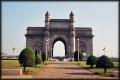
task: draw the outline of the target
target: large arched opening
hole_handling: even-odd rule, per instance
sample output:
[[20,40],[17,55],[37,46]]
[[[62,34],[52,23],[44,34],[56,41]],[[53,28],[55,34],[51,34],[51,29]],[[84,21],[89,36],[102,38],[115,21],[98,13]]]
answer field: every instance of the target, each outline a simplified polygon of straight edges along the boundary
[[60,56],[61,57],[66,57],[67,53],[67,49],[66,51],[67,48],[66,43],[62,38],[58,38],[56,39],[55,39],[52,45],[52,57]]
[[62,41],[59,41],[55,42],[55,43],[53,47],[53,57],[57,57],[57,56],[61,57],[65,57],[65,47],[63,42]]

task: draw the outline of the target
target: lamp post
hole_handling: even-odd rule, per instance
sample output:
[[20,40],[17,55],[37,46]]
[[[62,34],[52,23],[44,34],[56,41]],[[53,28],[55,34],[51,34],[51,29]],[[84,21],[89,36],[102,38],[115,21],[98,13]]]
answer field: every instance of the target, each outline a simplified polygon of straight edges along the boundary
[[79,65],[79,38],[77,39],[78,43],[78,67]]
[[53,47],[51,50],[51,60],[52,58],[52,53]]
[[46,40],[46,54],[45,58],[46,56],[46,62],[47,60],[47,44],[48,40]]

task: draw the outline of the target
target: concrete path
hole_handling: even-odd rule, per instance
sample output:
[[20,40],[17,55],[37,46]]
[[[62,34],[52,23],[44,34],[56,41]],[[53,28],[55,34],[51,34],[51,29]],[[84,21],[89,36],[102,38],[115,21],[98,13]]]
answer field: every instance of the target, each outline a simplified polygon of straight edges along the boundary
[[[85,69],[82,69],[78,67],[78,66],[73,64],[69,62],[62,62],[58,61],[56,62],[52,62],[46,66],[43,70],[40,71],[37,75],[33,76],[34,80],[35,78],[44,79],[51,79],[49,78],[54,79],[106,79],[110,80],[111,78],[112,77],[103,77],[96,75]],[[116,79],[117,78],[112,78],[112,79]]]

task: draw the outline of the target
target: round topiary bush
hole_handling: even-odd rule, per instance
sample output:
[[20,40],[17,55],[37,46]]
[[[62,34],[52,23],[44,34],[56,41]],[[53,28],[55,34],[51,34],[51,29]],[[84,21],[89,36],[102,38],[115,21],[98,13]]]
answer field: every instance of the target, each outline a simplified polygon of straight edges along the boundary
[[92,55],[88,57],[87,60],[86,64],[88,65],[92,65],[91,66],[92,69],[93,67],[96,63],[97,62],[97,58],[94,56]]
[[110,58],[104,55],[102,56],[98,59],[96,64],[96,68],[104,68],[104,73],[108,72],[107,71],[107,68],[110,68],[114,66],[114,65]]
[[33,49],[29,48],[27,48],[23,49],[20,53],[19,57],[19,61],[20,65],[24,67],[24,73],[25,71],[25,67],[34,67],[35,65],[35,55]]
[[35,68],[37,64],[41,64],[42,62],[41,54],[39,53],[38,52],[35,56]]
[[[74,56],[74,61],[78,61],[78,51],[75,51]],[[79,53],[79,61],[82,61],[83,59],[83,55],[80,51]]]

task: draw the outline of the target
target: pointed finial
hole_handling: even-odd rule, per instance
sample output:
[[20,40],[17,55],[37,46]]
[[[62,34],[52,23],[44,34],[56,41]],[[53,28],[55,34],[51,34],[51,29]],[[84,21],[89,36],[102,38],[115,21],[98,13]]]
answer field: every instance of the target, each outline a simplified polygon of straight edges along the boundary
[[70,16],[74,16],[73,12],[71,10]]
[[46,16],[50,16],[49,12],[47,11],[45,15]]

